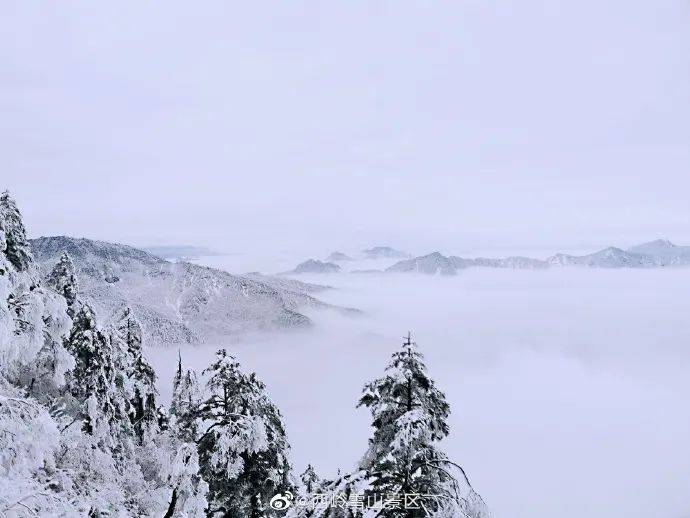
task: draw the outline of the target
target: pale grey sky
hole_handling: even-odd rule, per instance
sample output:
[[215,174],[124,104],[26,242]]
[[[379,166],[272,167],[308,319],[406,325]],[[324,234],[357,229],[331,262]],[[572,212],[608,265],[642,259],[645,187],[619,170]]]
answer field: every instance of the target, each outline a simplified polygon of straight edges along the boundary
[[325,251],[384,242],[418,250],[467,246],[561,246],[610,242],[619,245],[662,236],[690,244],[690,3],[686,0],[459,1],[445,2],[46,2],[4,1],[0,18],[0,188],[9,188],[20,202],[32,235],[67,234],[142,244],[182,243],[220,245],[225,249],[316,244]]

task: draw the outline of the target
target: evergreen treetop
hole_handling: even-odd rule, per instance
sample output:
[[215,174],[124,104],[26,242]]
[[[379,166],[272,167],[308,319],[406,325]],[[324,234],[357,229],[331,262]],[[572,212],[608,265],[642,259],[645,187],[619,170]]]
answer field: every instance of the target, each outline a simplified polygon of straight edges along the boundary
[[196,441],[198,430],[199,408],[201,401],[201,397],[196,374],[193,370],[188,370],[183,372],[181,356],[178,351],[178,366],[173,379],[173,386],[171,403],[169,410],[171,426],[173,426],[176,434],[183,440],[191,442]]
[[68,308],[68,314],[73,317],[79,289],[74,265],[71,259],[67,253],[63,252],[47,278],[47,285],[65,298]]
[[4,251],[7,258],[17,271],[24,271],[28,270],[33,261],[21,214],[9,192],[5,191],[0,196],[0,230],[4,235]]
[[202,473],[209,484],[211,505],[222,511],[224,516],[256,518],[273,512],[265,508],[270,498],[280,491],[288,488],[290,467],[288,458],[289,448],[280,412],[265,394],[265,385],[252,373],[248,375],[241,371],[238,362],[223,349],[218,351],[215,362],[204,372],[210,376],[207,384],[208,396],[200,406],[200,416],[204,424],[204,430],[198,440]]
[[156,376],[154,370],[144,357],[142,346],[143,342],[141,326],[133,316],[130,308],[124,308],[116,317],[114,324],[113,340],[118,344],[120,351],[119,357],[121,361],[120,369],[126,380],[125,389],[129,404],[129,415],[139,442],[143,442],[145,435],[157,425],[158,420],[156,404],[156,398],[157,392],[155,386]]
[[308,463],[308,465],[304,472],[300,475],[300,479],[305,488],[307,493],[312,493],[317,487],[320,481],[320,479],[312,465]]
[[408,333],[401,349],[395,352],[383,376],[366,385],[358,406],[368,407],[372,416],[373,437],[369,440],[369,448],[360,465],[367,474],[370,485],[367,493],[376,495],[399,494],[435,495],[436,499],[425,502],[426,510],[404,509],[384,509],[378,516],[389,518],[408,518],[424,516],[423,512],[441,513],[453,509],[461,509],[465,501],[460,496],[458,483],[452,473],[462,468],[447,459],[437,444],[450,433],[447,421],[450,411],[444,395],[429,376],[422,355]]

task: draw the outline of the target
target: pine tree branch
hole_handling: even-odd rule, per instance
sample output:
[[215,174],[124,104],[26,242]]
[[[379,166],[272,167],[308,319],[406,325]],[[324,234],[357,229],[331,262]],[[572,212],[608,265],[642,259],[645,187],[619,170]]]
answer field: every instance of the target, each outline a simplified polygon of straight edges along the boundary
[[60,433],[64,432],[64,431],[78,421],[81,416],[77,415],[70,423],[63,427],[60,431]]
[[[220,426],[224,426],[233,422],[226,419],[221,421],[218,421],[209,426],[209,427],[200,437],[196,442],[198,444],[202,442],[209,434],[213,428]],[[229,413],[225,416],[236,417],[245,419],[250,416],[247,416],[242,414],[234,413]]]
[[[458,464],[454,462],[447,459],[443,459],[435,462],[441,462],[446,463],[451,465],[459,469],[463,476],[468,486],[474,491],[474,489],[471,484],[466,473],[462,467]],[[427,461],[427,464],[434,466],[430,463],[434,461]]]

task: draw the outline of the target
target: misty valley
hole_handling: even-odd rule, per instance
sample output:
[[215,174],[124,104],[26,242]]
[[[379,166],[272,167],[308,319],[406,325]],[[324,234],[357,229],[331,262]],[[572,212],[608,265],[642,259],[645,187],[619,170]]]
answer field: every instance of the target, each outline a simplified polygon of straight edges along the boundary
[[[552,259],[463,259],[436,253],[418,257],[384,246],[304,261],[291,271],[282,267],[300,254],[278,260],[180,248],[187,255],[166,254],[167,259],[127,245],[60,236],[28,239],[20,211],[8,192],[0,197],[1,305],[0,422],[1,465],[0,508],[5,516],[21,515],[27,508],[42,516],[177,516],[398,517],[439,516],[476,518],[511,516],[607,517],[612,505],[630,517],[674,512],[674,497],[688,481],[687,462],[676,446],[690,433],[690,417],[684,403],[689,384],[683,366],[689,360],[687,319],[690,278],[686,248],[660,239],[625,251],[617,248],[582,256],[555,254]],[[247,261],[273,265],[276,270],[236,274]],[[570,500],[574,487],[590,496],[582,505]],[[655,487],[655,492],[628,493],[628,487]]]

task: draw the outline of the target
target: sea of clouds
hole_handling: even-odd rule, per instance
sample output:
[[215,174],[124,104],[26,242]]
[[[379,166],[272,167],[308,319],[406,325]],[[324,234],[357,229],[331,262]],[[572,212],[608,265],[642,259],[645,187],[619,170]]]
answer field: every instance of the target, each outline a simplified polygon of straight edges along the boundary
[[[185,365],[203,370],[219,346],[227,346],[247,369],[257,370],[284,416],[298,472],[310,461],[323,476],[334,476],[337,469],[351,470],[365,449],[370,432],[367,411],[354,408],[364,383],[381,374],[389,358],[409,329],[426,356],[429,370],[451,405],[451,434],[442,445],[449,455],[464,466],[476,490],[481,493],[496,518],[638,518],[658,517],[681,518],[690,516],[690,405],[687,400],[690,393],[690,269],[622,270],[562,268],[543,271],[500,270],[476,268],[451,278],[400,274],[340,274],[299,276],[300,280],[332,285],[335,289],[318,295],[323,301],[363,309],[363,316],[354,317],[323,310],[307,312],[316,325],[310,331],[258,336],[182,350]],[[150,350],[165,400],[177,357],[168,350]],[[242,256],[217,256],[200,260],[210,265],[240,272]]]

